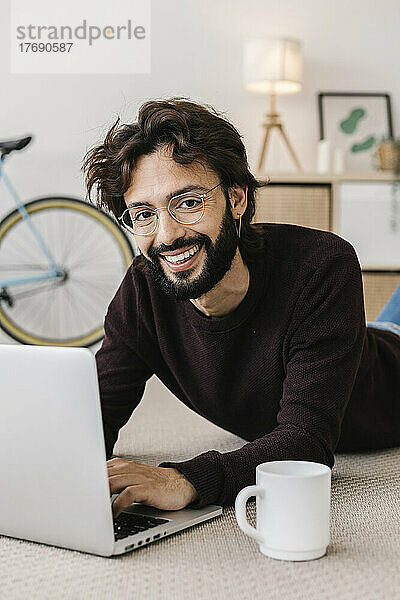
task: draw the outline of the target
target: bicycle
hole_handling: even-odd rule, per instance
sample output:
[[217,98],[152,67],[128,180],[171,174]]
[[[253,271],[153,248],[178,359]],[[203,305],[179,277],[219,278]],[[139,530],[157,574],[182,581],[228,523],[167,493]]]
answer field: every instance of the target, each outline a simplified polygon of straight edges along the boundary
[[23,204],[4,171],[4,160],[11,152],[22,150],[32,141],[32,136],[0,142],[0,181],[4,182],[17,207],[0,220],[0,328],[15,340],[24,344],[92,347],[104,337],[103,322],[107,307],[135,254],[127,234],[121,230],[112,217],[83,200],[70,197],[41,197]]

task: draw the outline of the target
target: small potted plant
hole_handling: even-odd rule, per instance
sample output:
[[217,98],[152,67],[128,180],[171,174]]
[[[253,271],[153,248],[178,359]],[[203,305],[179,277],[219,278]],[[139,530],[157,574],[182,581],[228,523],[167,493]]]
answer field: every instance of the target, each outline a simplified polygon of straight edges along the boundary
[[382,138],[381,142],[377,145],[377,153],[379,161],[379,168],[382,170],[388,170],[393,171],[395,175],[400,175],[400,138]]

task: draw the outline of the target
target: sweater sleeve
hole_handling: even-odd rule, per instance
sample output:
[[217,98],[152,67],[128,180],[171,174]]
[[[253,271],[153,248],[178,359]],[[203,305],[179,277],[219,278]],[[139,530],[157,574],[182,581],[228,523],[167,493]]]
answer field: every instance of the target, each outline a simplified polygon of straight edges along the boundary
[[[101,408],[107,460],[111,457],[114,446],[117,439],[119,430],[126,424],[134,410],[139,404],[144,392],[146,382],[153,373],[141,359],[135,350],[137,331],[135,327],[135,321],[130,320],[129,311],[126,307],[127,303],[122,300],[123,285],[109,306],[104,323],[105,336],[102,345],[95,355],[99,383]],[[126,332],[131,329],[129,336]]]
[[332,256],[316,269],[303,287],[296,301],[288,331],[284,351],[285,376],[276,427],[262,437],[246,444],[239,449],[225,453],[211,450],[184,462],[177,463],[165,462],[158,466],[175,467],[193,484],[199,496],[190,506],[197,509],[208,504],[232,505],[241,488],[255,483],[255,468],[260,463],[277,460],[301,460],[323,463],[332,468],[334,464],[334,451],[339,440],[342,420],[352,391],[361,358],[366,330],[361,271],[354,249],[352,253]]

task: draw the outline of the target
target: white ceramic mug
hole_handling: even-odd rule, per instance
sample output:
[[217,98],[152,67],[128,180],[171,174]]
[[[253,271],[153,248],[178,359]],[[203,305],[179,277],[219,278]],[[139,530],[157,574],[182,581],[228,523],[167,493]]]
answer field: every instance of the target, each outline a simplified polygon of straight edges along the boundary
[[[236,519],[243,532],[256,540],[259,544],[262,553],[272,558],[293,561],[313,560],[323,556],[330,541],[330,507],[331,469],[327,466],[316,462],[289,460],[262,463],[256,467],[256,485],[246,487],[238,493],[235,504]],[[248,499],[256,495],[256,508],[257,530],[249,524],[246,517],[246,504]]]

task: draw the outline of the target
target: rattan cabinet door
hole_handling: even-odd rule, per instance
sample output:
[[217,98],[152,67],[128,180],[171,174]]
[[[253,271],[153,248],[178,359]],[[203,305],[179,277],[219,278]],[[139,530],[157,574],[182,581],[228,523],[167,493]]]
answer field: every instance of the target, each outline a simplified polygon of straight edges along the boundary
[[287,184],[281,183],[271,184],[257,191],[256,211],[254,222],[286,223],[323,230],[331,230],[331,184]]
[[362,275],[363,281],[366,321],[374,321],[390,298],[400,282],[400,270],[398,271],[383,271],[379,272],[367,271],[363,271]]

